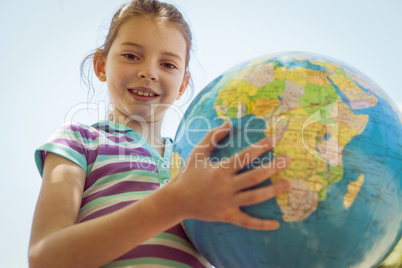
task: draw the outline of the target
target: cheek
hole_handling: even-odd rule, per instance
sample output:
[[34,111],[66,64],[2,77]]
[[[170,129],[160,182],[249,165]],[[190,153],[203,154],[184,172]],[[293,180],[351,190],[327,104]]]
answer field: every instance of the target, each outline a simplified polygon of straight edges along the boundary
[[126,89],[124,80],[124,76],[120,75],[115,74],[117,73],[111,73],[107,79],[107,89],[110,100],[114,103],[119,103],[122,98],[124,97],[125,91]]
[[177,75],[175,78],[170,81],[170,88],[174,90],[177,94],[181,88],[181,87],[183,83],[183,75]]
[[114,82],[115,83],[123,83],[127,82],[127,81],[130,77],[130,73],[128,69],[121,68],[117,69],[116,67],[113,72],[111,78]]
[[107,85],[109,90],[118,94],[122,94],[120,93],[125,90],[130,80],[130,76],[128,71],[127,73],[127,70],[114,70],[114,71],[110,73],[107,77]]
[[113,83],[117,83],[118,81],[123,82],[127,80],[130,75],[130,66],[128,66],[123,63],[119,62],[119,60],[113,58],[108,62],[106,64],[106,72],[107,76]]

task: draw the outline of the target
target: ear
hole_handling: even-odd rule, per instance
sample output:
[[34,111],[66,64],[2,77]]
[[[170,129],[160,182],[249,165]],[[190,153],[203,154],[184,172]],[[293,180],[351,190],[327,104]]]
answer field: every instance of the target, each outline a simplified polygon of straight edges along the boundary
[[97,49],[94,54],[93,61],[93,63],[94,71],[96,75],[101,82],[106,82],[106,73],[105,68],[106,60],[104,56],[104,51],[101,49]]
[[179,100],[186,90],[190,80],[190,73],[186,72],[185,74],[181,85],[177,96],[176,99],[177,100]]

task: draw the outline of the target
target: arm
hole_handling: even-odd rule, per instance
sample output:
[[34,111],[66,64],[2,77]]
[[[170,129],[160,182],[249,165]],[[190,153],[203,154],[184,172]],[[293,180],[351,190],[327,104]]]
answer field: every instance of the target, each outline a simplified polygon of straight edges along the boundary
[[45,162],[42,187],[35,212],[32,228],[29,255],[30,267],[98,267],[111,261],[146,240],[180,222],[181,218],[164,209],[169,201],[174,199],[169,197],[170,193],[162,188],[144,199],[111,214],[82,223],[75,224],[80,206],[85,178],[85,173],[79,166],[60,156],[53,154],[48,154]]
[[[233,159],[229,168],[217,168],[207,164],[204,170],[199,170],[191,160],[185,172],[180,172],[173,182],[155,191],[145,198],[108,215],[85,222],[75,224],[80,205],[85,177],[85,173],[79,166],[57,155],[49,154],[46,158],[43,177],[43,183],[34,217],[29,253],[30,267],[98,267],[111,261],[150,238],[187,218],[211,221],[221,221],[228,222],[249,228],[269,230],[275,229],[279,226],[276,221],[264,220],[253,218],[242,212],[239,207],[261,202],[287,190],[290,185],[278,183],[272,186],[246,191],[244,189],[261,182],[278,170],[277,168],[257,168],[251,171],[237,175],[236,172],[241,168],[233,166]],[[198,154],[209,155],[213,148],[210,141],[213,136],[221,140],[229,131],[221,128],[214,130],[207,135],[202,142],[207,148],[194,150],[192,155]],[[251,159],[259,155],[263,152],[269,150],[270,145],[263,149],[246,150],[240,153],[240,157],[245,157],[248,153]],[[269,143],[268,139],[264,140],[260,144]],[[194,187],[194,180],[197,180],[197,187]],[[173,208],[170,210],[163,209],[167,207]]]

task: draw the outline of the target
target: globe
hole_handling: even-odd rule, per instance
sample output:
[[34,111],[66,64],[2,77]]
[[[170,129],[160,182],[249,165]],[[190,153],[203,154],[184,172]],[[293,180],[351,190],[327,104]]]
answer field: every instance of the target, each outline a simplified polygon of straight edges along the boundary
[[[390,254],[401,237],[402,231],[402,117],[397,107],[380,87],[358,70],[340,61],[321,55],[299,52],[286,52],[264,56],[236,65],[214,80],[199,93],[186,111],[177,131],[172,156],[171,176],[177,174],[192,150],[208,131],[230,120],[233,125],[230,134],[217,144],[209,157],[220,162],[267,136],[273,136],[276,141],[274,148],[257,159],[259,163],[268,165],[275,157],[286,154],[292,158],[290,165],[256,187],[277,183],[283,180],[293,181],[291,191],[264,202],[240,208],[245,212],[255,217],[266,219],[277,219],[280,223],[279,229],[272,231],[252,230],[223,222],[206,222],[190,219],[184,221],[183,225],[195,247],[216,267],[375,267]],[[254,168],[251,162],[241,172]]]

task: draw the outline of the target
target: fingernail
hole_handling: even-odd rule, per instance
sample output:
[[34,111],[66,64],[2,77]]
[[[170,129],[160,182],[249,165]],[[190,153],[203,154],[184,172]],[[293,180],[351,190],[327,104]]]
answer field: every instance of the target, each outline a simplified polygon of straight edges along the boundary
[[230,121],[231,120],[227,121],[221,125],[223,128],[228,127],[230,127],[231,123]]

